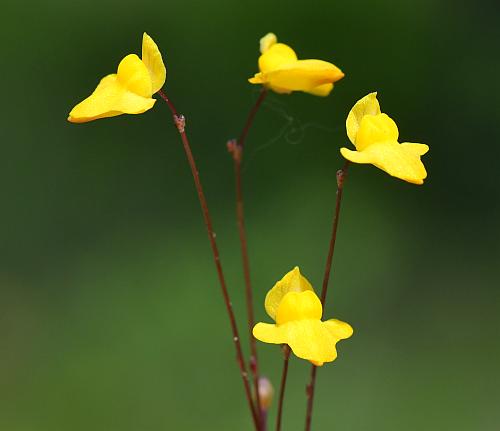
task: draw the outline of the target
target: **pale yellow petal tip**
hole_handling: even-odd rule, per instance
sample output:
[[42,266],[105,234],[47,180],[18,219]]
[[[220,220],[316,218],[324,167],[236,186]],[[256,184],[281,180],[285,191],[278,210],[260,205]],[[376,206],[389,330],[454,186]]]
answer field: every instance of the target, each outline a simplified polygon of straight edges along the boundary
[[277,43],[277,37],[274,33],[270,32],[264,36],[260,39],[260,51],[262,54],[268,50],[271,46]]
[[163,86],[166,80],[166,70],[161,53],[157,45],[151,37],[145,32],[143,33],[142,50],[142,60],[146,66],[150,75],[153,93],[158,92]]
[[381,113],[380,106],[377,97],[377,92],[372,92],[357,101],[350,111],[346,120],[346,126],[347,134],[351,142],[355,144],[358,131],[362,120],[365,115],[376,115]]
[[308,280],[302,275],[298,266],[297,266],[283,276],[281,280],[277,281],[273,287],[268,292],[265,298],[265,308],[268,315],[274,320],[276,320],[277,311],[281,302],[287,293],[292,292],[314,291],[312,286]]

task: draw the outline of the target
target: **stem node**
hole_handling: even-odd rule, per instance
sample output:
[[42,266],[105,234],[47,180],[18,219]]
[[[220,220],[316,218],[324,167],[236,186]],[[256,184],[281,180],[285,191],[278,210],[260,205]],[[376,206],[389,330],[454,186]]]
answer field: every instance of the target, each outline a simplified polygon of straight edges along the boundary
[[174,114],[174,122],[178,130],[181,134],[185,132],[186,120],[183,114]]

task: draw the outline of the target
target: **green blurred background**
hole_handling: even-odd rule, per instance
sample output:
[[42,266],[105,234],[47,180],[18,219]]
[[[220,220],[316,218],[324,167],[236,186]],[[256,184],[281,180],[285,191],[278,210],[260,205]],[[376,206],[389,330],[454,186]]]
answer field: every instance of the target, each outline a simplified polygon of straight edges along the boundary
[[[169,72],[165,89],[187,119],[188,129],[206,190],[241,331],[245,331],[242,277],[234,213],[232,164],[224,143],[238,134],[259,90],[245,81],[256,71],[259,38],[270,30],[295,48],[299,56],[331,60],[347,73],[327,99],[300,94],[269,96],[249,136],[244,172],[248,233],[258,320],[269,321],[262,308],[265,292],[296,264],[319,290],[323,272],[335,194],[335,171],[343,164],[338,149],[347,144],[343,122],[352,104],[370,91],[378,91],[383,110],[396,119],[403,140],[427,143],[432,150],[423,158],[430,176],[422,187],[401,182],[370,166],[353,165],[346,186],[329,301],[325,315],[351,322],[356,335],[339,344],[339,360],[320,369],[313,423],[315,430],[499,430],[500,422],[499,171],[499,16],[494,2],[460,2],[448,0],[353,2],[313,1],[72,1],[3,1],[0,28],[2,51],[0,262],[0,431],[251,430],[227,321],[194,188],[178,135],[163,102],[142,116],[124,116],[76,126],[65,121],[68,111],[130,52],[139,53],[142,31],[147,31],[160,46]],[[286,431],[303,430],[308,363],[292,359],[283,424]],[[281,369],[279,347],[260,344],[261,369],[277,386]]]

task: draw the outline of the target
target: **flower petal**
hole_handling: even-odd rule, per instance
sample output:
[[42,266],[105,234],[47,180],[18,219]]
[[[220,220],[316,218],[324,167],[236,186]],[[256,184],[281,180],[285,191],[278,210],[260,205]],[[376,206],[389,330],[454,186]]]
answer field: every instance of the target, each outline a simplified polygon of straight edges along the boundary
[[285,326],[279,326],[274,324],[258,323],[254,327],[252,332],[254,337],[260,341],[267,343],[276,344],[287,344],[287,334]]
[[147,33],[143,33],[142,52],[142,59],[148,70],[152,84],[152,92],[153,94],[159,91],[164,85],[166,78],[166,69],[162,59],[162,56],[157,45]]
[[68,121],[76,123],[81,123],[107,117],[111,117],[125,113],[130,114],[137,114],[142,113],[151,108],[155,104],[155,99],[142,97],[126,89],[117,78],[117,74],[113,74],[107,76],[101,80],[94,92],[87,98],[74,107],[68,116]]
[[285,295],[279,305],[276,315],[276,323],[279,325],[292,321],[307,319],[313,319],[320,320],[322,315],[322,306],[320,300],[313,291],[308,290],[303,292],[290,292]]
[[416,143],[401,143],[400,145],[404,147],[405,150],[418,156],[421,156],[425,154],[429,151],[429,149],[428,145],[424,144]]
[[387,142],[398,141],[399,133],[396,123],[386,114],[382,113],[383,114],[371,115],[366,115],[362,118],[358,132],[356,136],[355,145],[357,150],[361,151],[365,149],[370,145],[380,142]]
[[378,101],[376,97],[378,93],[374,92],[364,97],[357,102],[350,111],[347,118],[346,123],[347,134],[351,142],[355,144],[356,140],[356,136],[358,132],[362,119],[366,115],[376,115],[381,113],[380,106]]
[[260,72],[265,73],[273,71],[283,66],[297,61],[297,56],[292,48],[287,45],[280,43],[276,43],[271,46],[260,56],[258,61]]
[[281,280],[277,282],[267,294],[265,300],[265,308],[268,315],[274,320],[276,320],[276,314],[279,306],[284,296],[290,292],[296,292],[313,291],[313,287],[305,277],[300,273],[300,269],[296,266],[293,270],[289,271]]
[[269,33],[260,39],[260,50],[261,54],[265,53],[271,46],[277,43],[277,38],[275,34],[273,33]]
[[319,366],[326,362],[330,362],[336,359],[337,355],[336,344],[341,338],[332,333],[327,325],[319,320],[301,320],[290,322],[283,325],[286,330],[287,343],[297,357],[308,360]]
[[124,88],[140,96],[148,98],[152,97],[152,81],[146,66],[136,54],[129,54],[119,63],[117,74],[117,78]]
[[361,152],[355,151],[351,151],[345,148],[341,148],[341,152],[344,157],[349,160],[356,163],[370,163],[383,170],[390,175],[411,183],[418,184],[422,184],[427,175],[425,168],[419,157],[428,151],[428,146],[424,144],[418,144],[410,143],[400,144],[396,142],[384,142],[371,145]]
[[330,362],[336,359],[337,355],[336,345],[338,341],[352,336],[352,328],[346,323],[338,321],[334,319],[324,322],[310,319],[290,322],[282,325],[259,323],[253,328],[253,333],[254,337],[263,342],[274,344],[288,344],[297,357],[310,361],[317,366],[321,366],[326,362]]
[[263,74],[259,72],[254,75],[254,77],[248,79],[249,82],[253,84],[262,84],[265,82],[263,76]]
[[358,151],[354,151],[343,147],[339,150],[344,158],[352,162],[362,164],[369,164],[373,163],[374,159],[372,154],[365,151],[362,152]]
[[333,90],[334,86],[332,83],[327,83],[329,84],[325,84],[315,87],[311,90],[307,91],[307,93],[318,96],[324,97],[329,95],[332,90]]
[[319,86],[335,82],[344,77],[343,72],[333,64],[325,61],[324,60],[300,60],[281,66],[277,69],[268,72],[264,72],[264,79],[271,89],[279,89],[291,91],[301,91],[310,92]]
[[347,323],[336,319],[330,319],[322,323],[325,327],[331,334],[333,336],[339,339],[346,339],[352,336],[353,332],[353,328]]

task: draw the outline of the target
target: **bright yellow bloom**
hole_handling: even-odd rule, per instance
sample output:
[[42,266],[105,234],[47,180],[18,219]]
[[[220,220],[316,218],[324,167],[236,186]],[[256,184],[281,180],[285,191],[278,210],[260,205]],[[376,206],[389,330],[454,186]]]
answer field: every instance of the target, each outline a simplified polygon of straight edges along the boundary
[[306,278],[301,275],[299,268],[296,267],[275,284],[266,296],[265,303],[266,311],[276,324],[257,323],[253,329],[253,335],[259,340],[267,343],[278,344],[288,344],[297,357],[311,361],[314,365],[320,366],[324,363],[333,361],[337,358],[336,343],[342,339],[349,338],[353,332],[352,327],[347,323],[334,319],[321,322],[322,312],[322,306],[311,285]]
[[381,112],[379,103],[376,97],[377,93],[371,93],[358,101],[351,110],[346,121],[347,135],[356,148],[356,152],[345,148],[340,149],[341,154],[348,160],[355,163],[372,164],[393,176],[414,184],[422,184],[427,175],[424,165],[421,161],[420,156],[424,155],[429,149],[428,145],[415,143],[398,143],[399,132],[395,122],[387,115]]
[[260,72],[248,80],[253,84],[262,84],[268,88],[278,93],[290,93],[293,91],[301,91],[319,96],[326,96],[333,90],[333,83],[344,77],[344,73],[337,67],[331,63],[325,61],[312,59],[304,60],[298,60],[297,56],[293,49],[287,45],[281,43],[277,43],[277,38],[272,32],[260,39],[260,47],[261,55],[258,61]]
[[156,44],[150,36],[144,33],[142,44],[142,60],[135,54],[127,55],[120,63],[116,74],[110,74],[102,79],[92,94],[73,108],[69,115],[68,121],[76,123],[82,123],[102,118],[111,117],[123,114],[137,114],[142,113],[152,108],[156,100],[151,96],[161,89],[166,79],[166,71],[161,54]]

